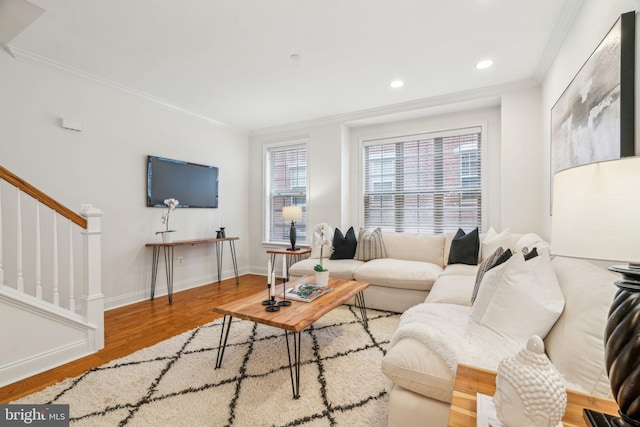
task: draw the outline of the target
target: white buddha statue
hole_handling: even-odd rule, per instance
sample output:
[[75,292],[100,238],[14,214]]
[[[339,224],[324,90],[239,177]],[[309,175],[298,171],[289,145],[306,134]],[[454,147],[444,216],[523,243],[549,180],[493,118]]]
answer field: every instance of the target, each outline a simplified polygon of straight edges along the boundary
[[566,408],[567,398],[563,380],[544,352],[544,344],[541,338],[533,335],[528,341],[526,347],[515,355],[507,357],[499,363],[496,381],[496,392],[493,397],[498,420],[507,427],[554,427],[561,421]]

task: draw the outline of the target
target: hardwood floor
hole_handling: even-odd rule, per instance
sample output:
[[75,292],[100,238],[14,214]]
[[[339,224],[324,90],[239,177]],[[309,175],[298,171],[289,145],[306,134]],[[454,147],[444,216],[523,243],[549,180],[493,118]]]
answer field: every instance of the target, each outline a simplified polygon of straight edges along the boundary
[[181,333],[207,323],[221,316],[212,311],[214,306],[261,291],[266,291],[266,277],[256,275],[245,275],[240,277],[240,284],[236,286],[234,278],[173,294],[173,304],[169,305],[166,296],[157,297],[154,301],[145,301],[105,312],[105,348],[94,354],[1,388],[0,389],[0,404],[4,404],[42,389],[69,377],[74,377],[92,368],[142,349]]

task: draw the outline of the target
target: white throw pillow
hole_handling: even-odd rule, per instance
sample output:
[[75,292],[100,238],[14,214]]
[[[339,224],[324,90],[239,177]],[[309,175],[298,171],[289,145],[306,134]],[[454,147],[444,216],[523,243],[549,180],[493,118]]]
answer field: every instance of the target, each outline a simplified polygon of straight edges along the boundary
[[538,234],[534,233],[528,233],[519,237],[514,247],[514,251],[520,251],[525,247],[530,250],[536,247],[539,249],[549,249],[550,247],[549,243],[542,239]]
[[471,319],[505,337],[525,343],[531,335],[537,335],[544,339],[564,309],[564,300],[548,251],[543,251],[540,255],[525,262],[523,253],[517,252],[505,263],[488,271],[484,276],[471,313]]
[[321,252],[321,246],[319,243],[321,240],[321,230],[324,225],[326,232],[325,236],[327,241],[322,249],[322,255],[323,259],[329,259],[331,252],[332,241],[334,236],[334,228],[327,223],[319,223],[314,229],[312,244],[312,250],[310,258],[320,258]]
[[491,226],[484,239],[481,243],[481,257],[483,262],[494,253],[501,246],[505,251],[510,248],[513,252],[511,233],[509,227],[498,234]]
[[562,291],[566,299],[565,310],[545,339],[546,352],[553,363],[571,384],[580,386],[579,390],[587,393],[611,398],[611,389],[605,368],[604,331],[610,307],[618,288],[613,284],[620,276],[585,260],[555,257],[552,262]]

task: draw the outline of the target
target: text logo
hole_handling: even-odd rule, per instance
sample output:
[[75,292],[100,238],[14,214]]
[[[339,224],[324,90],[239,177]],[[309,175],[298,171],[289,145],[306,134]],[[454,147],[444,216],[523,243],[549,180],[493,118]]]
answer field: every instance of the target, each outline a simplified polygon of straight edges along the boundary
[[43,404],[33,405],[9,404],[7,405],[0,405],[0,426],[27,426],[50,427],[69,427],[69,405],[61,404],[53,404],[49,405]]

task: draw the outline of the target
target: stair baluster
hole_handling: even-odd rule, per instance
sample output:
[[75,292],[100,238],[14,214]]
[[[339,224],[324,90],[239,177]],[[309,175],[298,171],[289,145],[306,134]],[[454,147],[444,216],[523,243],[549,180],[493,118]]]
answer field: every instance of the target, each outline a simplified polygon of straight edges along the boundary
[[42,256],[41,251],[42,251],[41,244],[41,233],[40,210],[40,203],[39,200],[36,204],[36,237],[35,260],[35,270],[36,292],[36,298],[42,301],[42,275],[41,260]]
[[23,263],[23,253],[22,230],[22,220],[21,197],[21,192],[18,188],[17,193],[17,236],[17,252],[16,256],[17,264],[17,290],[24,293]]

